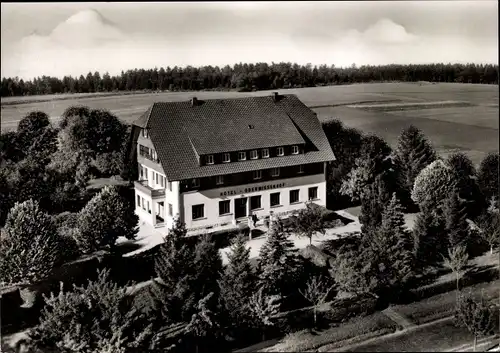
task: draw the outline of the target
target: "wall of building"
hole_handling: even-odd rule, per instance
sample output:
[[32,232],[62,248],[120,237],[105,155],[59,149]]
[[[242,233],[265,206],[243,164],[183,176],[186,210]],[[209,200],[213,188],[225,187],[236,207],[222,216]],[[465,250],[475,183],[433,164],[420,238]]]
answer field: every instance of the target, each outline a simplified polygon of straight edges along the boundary
[[[318,187],[317,194],[319,198],[313,201],[318,205],[326,206],[326,182],[324,174],[316,174],[307,176],[269,181],[257,183],[253,183],[231,187],[227,187],[201,191],[186,192],[181,194],[181,203],[184,208],[184,221],[188,229],[194,229],[209,226],[214,226],[214,228],[222,224],[234,222],[235,216],[235,199],[246,197],[249,204],[251,196],[261,195],[261,209],[251,212],[256,214],[258,218],[263,218],[269,215],[271,210],[275,214],[281,215],[305,207],[305,203],[308,199],[308,189],[311,187]],[[201,219],[192,220],[192,205],[204,204],[204,217]],[[219,201],[230,200],[230,215],[219,216]],[[270,195],[276,192],[280,193],[280,205],[271,207],[270,204]],[[299,203],[290,204],[290,190],[295,190],[299,189]]]

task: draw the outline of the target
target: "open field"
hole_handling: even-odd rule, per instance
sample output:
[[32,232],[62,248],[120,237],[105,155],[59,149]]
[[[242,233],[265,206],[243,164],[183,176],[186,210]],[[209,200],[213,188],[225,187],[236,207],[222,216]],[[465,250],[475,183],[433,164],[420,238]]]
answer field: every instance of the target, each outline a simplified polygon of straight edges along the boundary
[[[278,90],[283,94],[295,94],[307,105],[317,112],[319,119],[324,121],[333,117],[341,119],[347,126],[358,128],[364,132],[377,134],[394,145],[402,129],[412,123],[421,129],[430,139],[440,154],[445,155],[454,151],[465,151],[476,164],[490,151],[498,151],[498,117],[499,111],[498,104],[499,94],[497,85],[483,85],[440,83],[436,84],[416,83],[374,83],[324,87]],[[2,131],[15,129],[19,120],[30,111],[41,110],[45,112],[56,122],[65,109],[73,105],[85,105],[95,109],[109,109],[122,120],[130,122],[139,117],[153,102],[183,100],[196,96],[201,99],[222,98],[231,98],[268,95],[269,91],[243,93],[224,91],[203,91],[201,92],[181,92],[124,94],[112,95],[106,94],[82,95],[62,95],[30,97],[15,97],[3,98],[1,107]]]

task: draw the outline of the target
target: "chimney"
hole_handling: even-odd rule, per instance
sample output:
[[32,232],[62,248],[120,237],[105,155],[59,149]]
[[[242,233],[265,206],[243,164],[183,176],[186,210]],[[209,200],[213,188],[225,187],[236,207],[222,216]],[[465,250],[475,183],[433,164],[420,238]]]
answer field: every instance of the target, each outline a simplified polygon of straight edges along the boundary
[[193,97],[191,100],[191,104],[192,106],[196,106],[198,102],[198,101],[197,97]]
[[279,96],[278,92],[273,92],[272,97],[273,95],[273,101],[276,102],[278,101],[279,97]]

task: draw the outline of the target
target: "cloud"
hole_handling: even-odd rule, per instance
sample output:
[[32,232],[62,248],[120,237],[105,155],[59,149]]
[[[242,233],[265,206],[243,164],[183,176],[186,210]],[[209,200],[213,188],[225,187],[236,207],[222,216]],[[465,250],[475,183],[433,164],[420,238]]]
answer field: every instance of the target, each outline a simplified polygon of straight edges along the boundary
[[343,33],[344,40],[352,42],[362,45],[382,44],[383,45],[394,45],[411,44],[415,42],[420,38],[417,35],[407,32],[404,26],[396,23],[390,19],[385,18],[377,20],[377,22],[371,25],[365,31],[359,31],[355,29],[351,29]]

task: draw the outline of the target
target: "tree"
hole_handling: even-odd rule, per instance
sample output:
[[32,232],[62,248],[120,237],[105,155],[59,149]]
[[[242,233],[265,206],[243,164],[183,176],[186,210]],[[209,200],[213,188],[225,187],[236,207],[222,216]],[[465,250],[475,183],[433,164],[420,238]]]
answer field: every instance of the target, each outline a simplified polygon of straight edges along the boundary
[[446,163],[450,166],[452,173],[453,184],[458,192],[459,196],[464,202],[466,213],[470,219],[475,219],[487,206],[484,196],[481,192],[477,180],[477,174],[474,165],[468,156],[462,152],[456,152],[448,156]]
[[441,218],[435,218],[430,211],[424,210],[418,214],[413,227],[412,233],[415,246],[414,253],[415,258],[419,264],[424,266],[429,265],[434,265],[442,260],[442,255],[445,254],[448,246],[448,238],[446,235],[445,225]]
[[109,270],[98,271],[98,277],[96,281],[89,281],[87,285],[79,287],[74,286],[72,291],[64,291],[62,284],[58,295],[45,296],[46,305],[42,312],[40,323],[29,335],[35,347],[50,351],[56,350],[86,353],[87,352],[126,352],[146,351],[153,334],[152,326],[145,315],[138,312],[127,292],[126,286],[122,288],[109,280]]
[[79,238],[77,242],[84,253],[89,253],[104,247],[110,247],[112,250],[119,236],[123,236],[127,239],[134,239],[138,231],[138,217],[133,210],[128,204],[129,200],[124,199],[118,192],[116,187],[105,186],[97,195],[95,195],[79,213]]
[[32,200],[21,203],[17,202],[8,214],[0,243],[0,252],[2,260],[0,264],[0,281],[7,284],[24,283],[31,284],[43,279],[50,275],[54,268],[60,264],[62,252],[57,231],[50,216],[41,210],[37,202]]
[[405,199],[410,195],[416,178],[421,171],[428,165],[436,160],[437,155],[431,144],[422,132],[422,131],[412,125],[411,125],[403,130],[398,140],[398,144],[395,153],[396,162],[400,168],[400,174],[401,182],[405,195]]
[[458,245],[448,250],[448,257],[443,257],[445,267],[451,270],[456,276],[457,294],[459,290],[459,281],[461,276],[465,275],[469,257],[467,253],[466,248],[463,246]]
[[256,277],[250,261],[250,249],[246,248],[244,235],[240,234],[233,242],[231,246],[230,251],[227,255],[228,261],[219,283],[221,294],[225,307],[226,312],[229,314],[231,321],[241,327],[243,324],[248,323],[248,299],[252,294],[255,288],[256,281]]
[[493,254],[494,247],[500,245],[500,212],[497,210],[492,210],[483,213],[478,219],[479,231],[479,235],[490,247],[490,254]]
[[489,200],[495,197],[498,204],[499,194],[499,177],[500,153],[490,153],[482,160],[479,168],[477,181],[482,192],[487,200]]
[[257,269],[259,287],[262,287],[266,295],[283,294],[292,289],[296,278],[297,254],[292,241],[289,240],[287,235],[283,230],[283,223],[278,219],[272,225],[270,232],[266,241],[260,250]]
[[154,281],[150,291],[150,297],[155,314],[159,322],[167,322],[169,323],[187,321],[190,319],[196,304],[195,291],[196,290],[193,279],[195,275],[192,266],[185,266],[194,262],[194,253],[185,242],[187,231],[184,224],[177,218],[173,227],[164,239],[164,242],[157,253],[154,258],[155,264],[155,275],[160,278]]
[[498,318],[498,308],[492,308],[487,306],[482,297],[480,301],[475,300],[471,295],[465,296],[462,295],[458,297],[455,313],[455,319],[459,325],[467,328],[469,332],[473,334],[474,338],[473,345],[473,350],[476,351],[477,341],[478,337],[485,336],[492,334],[495,326],[495,322]]
[[222,259],[219,251],[215,245],[208,236],[204,236],[195,246],[194,265],[193,263],[196,276],[195,281],[199,300],[212,292],[216,299],[219,297],[219,293],[218,282],[220,278],[223,267]]
[[333,286],[328,286],[325,280],[320,276],[316,277],[311,277],[306,284],[306,287],[304,291],[299,289],[299,291],[305,299],[309,301],[313,306],[313,313],[314,323],[316,326],[317,320],[317,309],[320,305],[324,303]]
[[249,299],[249,306],[248,306],[251,317],[252,316],[255,325],[263,330],[262,337],[262,341],[265,341],[265,330],[269,327],[275,326],[275,317],[280,311],[280,305],[281,295],[265,295],[264,289],[260,287]]
[[452,192],[454,188],[451,168],[444,162],[439,159],[426,166],[416,177],[411,196],[413,201],[417,203],[421,210],[426,209],[431,211],[436,215],[442,215],[442,213],[446,196]]
[[309,202],[308,202],[305,209],[300,209],[293,225],[293,231],[299,236],[305,237],[309,238],[311,245],[312,243],[312,236],[316,233],[320,233],[324,235],[326,233],[324,220],[322,212],[320,207]]
[[214,341],[221,335],[221,328],[218,321],[216,304],[217,302],[214,298],[214,293],[212,291],[198,302],[197,308],[197,312],[193,314],[189,323],[186,328],[186,332],[191,335],[194,336],[196,344],[196,353],[198,353],[200,345],[210,343],[206,341]]
[[362,226],[361,227],[362,234],[366,234],[378,228],[382,221],[383,212],[390,200],[391,199],[390,186],[385,182],[383,177],[380,175],[375,178],[373,183],[365,188],[360,211],[359,220]]
[[448,235],[448,242],[451,247],[462,245],[467,248],[469,241],[469,225],[467,222],[466,210],[457,192],[452,192],[445,201],[444,212],[446,231]]

